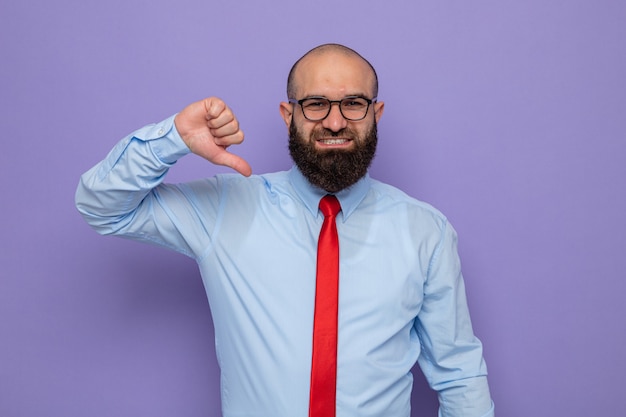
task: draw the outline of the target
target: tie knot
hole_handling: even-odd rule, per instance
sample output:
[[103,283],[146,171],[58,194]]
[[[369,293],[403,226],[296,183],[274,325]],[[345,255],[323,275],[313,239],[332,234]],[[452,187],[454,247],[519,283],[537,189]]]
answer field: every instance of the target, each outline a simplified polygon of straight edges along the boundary
[[340,204],[337,198],[333,195],[326,195],[321,199],[319,204],[319,208],[325,217],[331,216],[335,216],[340,212],[341,208]]

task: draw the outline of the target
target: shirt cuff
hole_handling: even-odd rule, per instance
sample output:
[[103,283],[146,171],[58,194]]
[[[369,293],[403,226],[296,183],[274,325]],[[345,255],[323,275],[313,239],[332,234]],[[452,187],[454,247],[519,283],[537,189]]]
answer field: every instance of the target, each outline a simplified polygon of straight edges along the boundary
[[148,142],[153,153],[163,162],[167,164],[172,164],[182,157],[191,152],[180,136],[175,126],[174,121],[176,115],[173,115],[159,123],[147,126],[135,132],[132,136],[142,141]]

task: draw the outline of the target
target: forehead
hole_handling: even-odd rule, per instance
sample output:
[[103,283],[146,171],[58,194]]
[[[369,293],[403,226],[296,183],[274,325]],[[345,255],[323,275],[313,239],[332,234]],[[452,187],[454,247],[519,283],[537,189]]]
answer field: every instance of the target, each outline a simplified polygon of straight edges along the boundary
[[357,95],[372,96],[374,86],[374,75],[368,64],[359,57],[339,52],[325,52],[318,54],[313,54],[304,58],[299,64],[294,75],[294,79],[297,95],[299,97],[318,95],[333,99],[340,98],[350,95]]

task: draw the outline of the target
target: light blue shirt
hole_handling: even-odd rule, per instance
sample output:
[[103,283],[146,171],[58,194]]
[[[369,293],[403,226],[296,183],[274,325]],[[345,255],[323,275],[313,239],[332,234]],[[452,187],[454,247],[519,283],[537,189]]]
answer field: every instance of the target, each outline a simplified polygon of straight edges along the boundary
[[[325,192],[310,185],[295,167],[288,171],[248,177],[231,173],[180,185],[164,184],[162,179],[176,160],[190,152],[173,126],[173,116],[163,122],[140,129],[119,143],[107,158],[82,176],[76,195],[77,208],[92,227],[102,234],[112,234],[161,245],[194,258],[198,263],[209,300],[215,326],[216,349],[221,370],[222,409],[224,417],[308,417],[317,240],[323,219],[317,204]],[[413,199],[395,188],[367,177],[337,195],[343,209],[337,220],[340,248],[340,273],[337,390],[337,417],[409,417],[412,382],[411,369],[417,360],[431,387],[439,393],[441,417],[481,417],[494,416],[480,341],[473,335],[456,246],[456,234],[446,218],[431,206]]]

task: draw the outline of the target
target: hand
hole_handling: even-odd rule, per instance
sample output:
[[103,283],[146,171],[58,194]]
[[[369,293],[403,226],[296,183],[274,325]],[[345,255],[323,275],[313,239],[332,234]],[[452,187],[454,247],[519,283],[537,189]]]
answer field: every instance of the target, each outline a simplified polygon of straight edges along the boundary
[[212,97],[190,104],[177,115],[174,121],[176,128],[184,142],[192,152],[215,164],[229,167],[245,176],[251,176],[251,166],[242,158],[227,151],[229,145],[239,144],[244,140],[244,133],[240,130],[239,124],[231,109],[219,98]]

